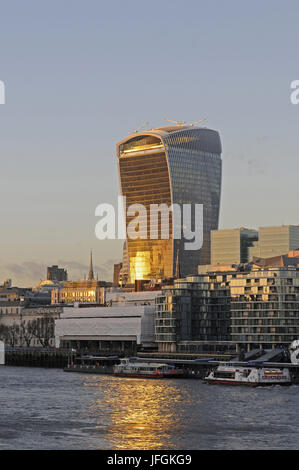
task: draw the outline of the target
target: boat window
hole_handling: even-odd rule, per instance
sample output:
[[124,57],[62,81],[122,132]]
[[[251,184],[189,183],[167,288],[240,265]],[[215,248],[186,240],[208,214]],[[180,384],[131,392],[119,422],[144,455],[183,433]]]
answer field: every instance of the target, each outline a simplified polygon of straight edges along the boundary
[[217,378],[230,378],[234,379],[235,377],[235,372],[227,371],[215,371],[214,373],[214,377]]

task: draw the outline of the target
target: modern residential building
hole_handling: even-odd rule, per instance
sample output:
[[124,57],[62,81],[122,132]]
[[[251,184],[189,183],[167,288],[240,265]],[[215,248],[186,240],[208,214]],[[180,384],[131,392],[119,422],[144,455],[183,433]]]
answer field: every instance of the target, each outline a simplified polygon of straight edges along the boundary
[[185,342],[195,341],[204,343],[209,342],[225,342],[230,340],[230,303],[228,281],[232,276],[232,274],[220,273],[212,273],[204,275],[196,276],[191,276],[184,279],[175,280],[173,286],[163,287],[161,293],[156,300],[155,329],[156,340],[160,352],[175,352],[181,350],[181,345]]
[[253,257],[268,258],[284,254],[291,250],[299,249],[299,225],[283,225],[282,226],[266,227],[259,227],[258,241],[254,242],[253,247],[249,249],[249,255],[250,261]]
[[266,259],[256,258],[250,263],[228,266],[216,266],[213,271],[175,281],[173,286],[163,287],[161,293],[156,300],[155,329],[156,340],[160,351],[180,352],[203,351],[211,351],[210,346],[233,350],[261,348],[265,349],[280,346],[288,346],[295,339],[299,337],[299,250],[292,250],[286,254]]
[[[221,182],[221,144],[218,132],[208,129],[189,126],[179,125],[158,128],[134,133],[117,144],[117,152],[121,191],[122,195],[126,197],[126,203],[127,207],[133,204],[142,204],[147,210],[146,220],[140,238],[127,240],[130,283],[140,280],[160,279],[173,277],[175,272],[177,254],[179,254],[179,263],[181,275],[196,274],[198,264],[210,264],[210,231],[218,228]],[[165,204],[169,207],[173,204],[178,204],[182,210],[183,204],[203,204],[203,244],[201,250],[184,250],[184,239],[174,239],[174,231],[172,213],[170,216],[169,239],[161,239],[161,223],[159,223],[156,239],[150,239],[150,214],[149,210],[151,204]],[[126,214],[126,227],[135,217]],[[194,222],[194,210],[191,221]]]
[[67,270],[63,268],[59,268],[57,265],[53,265],[53,266],[47,268],[47,280],[54,281],[67,281]]
[[279,345],[289,346],[291,342],[299,337],[299,272],[297,268],[292,266],[270,268],[254,268],[248,273],[239,273],[236,278],[231,280],[230,285],[231,307],[231,340],[244,349],[269,348]]
[[258,233],[256,230],[248,229],[241,227],[241,228],[222,230],[212,230],[211,235],[211,266],[224,265],[228,265],[246,263],[249,261],[250,249],[253,245],[253,242],[258,241]]

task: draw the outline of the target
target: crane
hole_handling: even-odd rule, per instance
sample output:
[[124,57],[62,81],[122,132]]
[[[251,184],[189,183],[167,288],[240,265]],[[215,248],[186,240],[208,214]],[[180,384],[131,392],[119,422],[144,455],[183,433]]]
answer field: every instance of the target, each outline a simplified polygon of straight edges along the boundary
[[145,123],[133,132],[134,133],[136,133],[147,126],[149,123],[150,122],[145,122]]
[[191,127],[197,124],[204,122],[206,119],[207,118],[204,118],[198,121],[196,121],[188,125]]
[[185,123],[186,125],[186,121],[178,121],[170,120],[165,118],[166,121],[171,122],[177,125],[178,126],[184,126]]
[[[166,119],[165,120],[173,123],[180,127],[185,125],[186,123],[186,121],[177,121]],[[205,118],[200,120],[199,120],[192,123],[186,126],[191,127],[192,127],[196,125],[197,124],[204,122],[207,119]]]

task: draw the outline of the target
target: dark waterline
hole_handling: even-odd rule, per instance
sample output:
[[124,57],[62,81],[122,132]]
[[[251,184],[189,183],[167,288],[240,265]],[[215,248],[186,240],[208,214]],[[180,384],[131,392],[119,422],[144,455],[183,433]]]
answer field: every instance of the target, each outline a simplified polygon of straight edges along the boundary
[[299,449],[299,387],[294,385],[289,387],[274,386],[254,389],[205,384],[198,380],[168,380],[154,381],[143,379],[119,378],[108,376],[72,374],[56,369],[9,367],[2,366],[0,370],[0,404],[1,408],[0,423],[0,449],[171,449]]

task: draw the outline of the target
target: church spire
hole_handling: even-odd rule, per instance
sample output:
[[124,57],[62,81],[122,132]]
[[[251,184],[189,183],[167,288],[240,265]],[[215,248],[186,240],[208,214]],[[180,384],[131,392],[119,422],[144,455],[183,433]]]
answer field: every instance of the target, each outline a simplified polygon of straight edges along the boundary
[[92,255],[92,250],[90,253],[90,265],[88,277],[88,280],[94,280],[93,266]]

